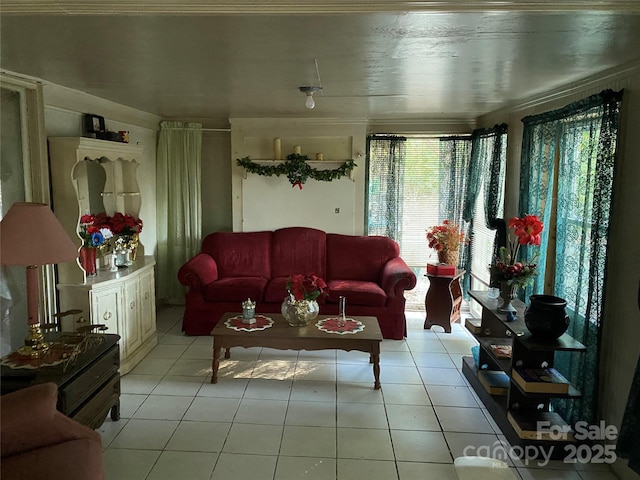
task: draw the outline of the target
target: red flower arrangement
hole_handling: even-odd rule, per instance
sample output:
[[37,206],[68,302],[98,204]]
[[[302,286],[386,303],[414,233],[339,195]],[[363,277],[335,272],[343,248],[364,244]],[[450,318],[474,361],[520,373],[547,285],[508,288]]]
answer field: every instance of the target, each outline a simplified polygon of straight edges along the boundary
[[102,245],[114,235],[109,223],[109,218],[105,212],[102,212],[97,214],[86,214],[81,216],[79,223],[79,234],[83,242],[83,246],[90,247],[97,247]]
[[321,295],[327,295],[328,287],[323,279],[313,274],[304,275],[300,274],[289,276],[288,281],[286,286],[289,293],[293,296],[295,301],[304,300],[316,300]]
[[512,284],[526,285],[536,274],[537,266],[534,259],[526,263],[516,261],[518,252],[521,245],[530,245],[539,246],[541,241],[540,233],[542,232],[544,225],[536,215],[527,215],[521,218],[514,217],[509,220],[508,227],[513,230],[515,238],[509,238],[508,247],[501,247],[499,251],[499,255],[494,264],[490,266],[491,274],[495,280]]
[[120,212],[116,212],[109,220],[109,224],[113,233],[125,236],[131,236],[142,231],[143,224],[142,220],[129,214],[124,214]]
[[448,220],[444,220],[442,225],[433,226],[427,231],[426,236],[429,246],[437,251],[450,250],[457,251],[461,243],[465,243],[466,239],[464,233],[460,231],[458,226],[452,223]]

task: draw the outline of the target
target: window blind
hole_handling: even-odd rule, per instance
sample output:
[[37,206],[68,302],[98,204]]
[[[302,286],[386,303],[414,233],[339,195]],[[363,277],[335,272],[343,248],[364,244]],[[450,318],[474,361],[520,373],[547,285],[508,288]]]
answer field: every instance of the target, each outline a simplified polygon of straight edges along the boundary
[[462,146],[464,152],[451,152],[451,145],[441,141],[440,137],[402,137],[402,143],[393,144],[399,137],[382,137],[374,136],[369,138],[369,164],[367,172],[368,194],[367,203],[368,207],[367,230],[368,235],[384,235],[391,236],[399,243],[402,257],[410,267],[424,267],[429,262],[437,262],[437,253],[429,248],[426,239],[426,230],[446,219],[458,222],[457,218],[451,218],[456,212],[450,212],[450,206],[455,203],[450,197],[461,195],[464,190],[461,186],[464,182],[464,169],[454,168],[461,155],[468,155],[468,146],[463,142]]
[[424,267],[428,261],[437,262],[437,255],[434,250],[430,249],[426,240],[426,229],[438,224],[441,218],[440,207],[440,188],[443,176],[440,161],[440,142],[438,138],[408,138],[406,143],[405,170],[402,201],[404,214],[402,219],[400,244],[402,256],[409,266],[416,267]]

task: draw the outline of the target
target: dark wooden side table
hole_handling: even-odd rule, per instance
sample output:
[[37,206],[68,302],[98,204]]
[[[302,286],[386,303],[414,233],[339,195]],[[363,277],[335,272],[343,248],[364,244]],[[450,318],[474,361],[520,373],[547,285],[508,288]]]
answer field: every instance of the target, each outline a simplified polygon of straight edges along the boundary
[[457,269],[455,275],[442,276],[440,275],[426,274],[429,280],[430,285],[425,299],[426,317],[424,325],[424,329],[429,329],[434,325],[438,325],[444,328],[445,332],[451,333],[451,324],[460,321],[460,311],[462,300],[462,290],[460,284],[460,279],[464,274],[466,270]]
[[[78,349],[76,358],[49,366],[41,366],[37,368],[18,368],[9,365],[4,360],[1,369],[1,391],[2,395],[41,383],[52,382],[58,384],[58,410],[73,419],[93,429],[100,427],[109,411],[113,420],[120,420],[120,384],[119,365],[120,361],[118,341],[120,337],[114,334],[90,334],[83,349]],[[46,340],[71,345],[79,343],[77,336],[62,333],[53,335]]]

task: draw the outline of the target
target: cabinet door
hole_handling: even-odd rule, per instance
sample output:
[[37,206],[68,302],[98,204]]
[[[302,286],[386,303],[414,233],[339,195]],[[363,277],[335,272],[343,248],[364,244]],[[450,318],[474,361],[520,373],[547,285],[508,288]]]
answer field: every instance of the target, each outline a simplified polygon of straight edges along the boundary
[[139,318],[139,279],[136,275],[136,277],[129,279],[124,282],[124,314],[120,324],[120,328],[124,349],[125,356],[129,355],[133,352],[140,346],[142,341],[141,336],[141,332]]
[[141,326],[142,340],[144,341],[156,332],[155,292],[154,271],[155,270],[151,269],[141,274],[140,279],[140,308],[139,310]]
[[101,288],[95,288],[90,291],[92,319],[92,323],[101,324],[105,324],[108,328],[107,333],[122,334],[119,328],[119,321],[122,316],[121,305],[122,307],[121,288],[117,284],[116,286]]

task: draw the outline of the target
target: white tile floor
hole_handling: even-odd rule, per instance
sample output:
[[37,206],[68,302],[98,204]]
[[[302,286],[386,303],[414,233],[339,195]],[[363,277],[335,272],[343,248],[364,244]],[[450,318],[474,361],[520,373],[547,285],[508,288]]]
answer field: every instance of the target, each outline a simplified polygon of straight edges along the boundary
[[[422,329],[424,312],[408,312],[408,337],[405,341],[383,340],[381,358],[381,390],[373,390],[373,372],[366,353],[337,351],[303,352],[233,348],[231,358],[220,363],[219,383],[211,386],[211,337],[185,337],[180,332],[182,308],[172,307],[158,310],[159,345],[129,374],[122,377],[121,420],[114,423],[108,418],[99,430],[102,436],[107,480],[283,480],[288,479],[457,480],[452,463],[469,446],[490,446],[504,438],[459,371],[463,354],[467,355],[475,340],[458,324],[450,335]],[[558,461],[544,469],[518,463],[510,468],[523,480],[613,480],[617,477],[605,469],[583,464],[575,469]]]

